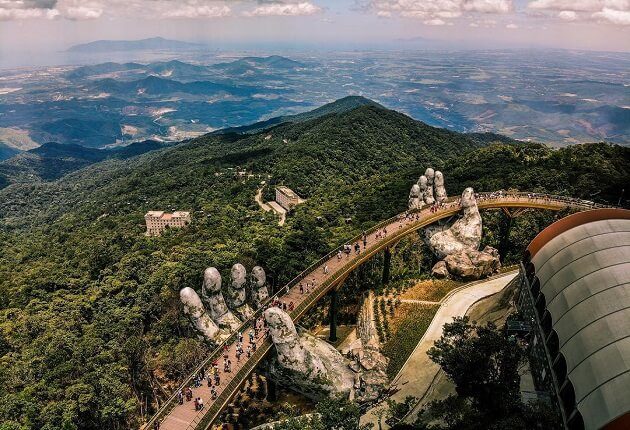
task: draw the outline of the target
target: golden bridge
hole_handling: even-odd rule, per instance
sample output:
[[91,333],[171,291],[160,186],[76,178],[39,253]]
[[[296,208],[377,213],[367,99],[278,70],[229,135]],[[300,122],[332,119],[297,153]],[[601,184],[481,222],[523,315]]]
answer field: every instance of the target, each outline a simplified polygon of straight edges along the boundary
[[[383,280],[388,281],[391,256],[390,249],[406,236],[440,220],[456,216],[460,210],[460,197],[452,197],[438,206],[426,206],[419,210],[405,212],[382,222],[367,230],[367,246],[358,253],[343,253],[339,258],[339,251],[343,251],[343,244],[310,266],[278,291],[268,302],[293,303],[293,310],[288,312],[295,322],[328,293],[331,297],[331,339],[336,340],[336,313],[337,291],[352,272],[379,252],[385,251]],[[216,419],[252,372],[273,346],[271,341],[263,335],[255,339],[256,349],[248,359],[243,355],[239,361],[236,356],[237,332],[241,332],[246,340],[256,320],[260,318],[265,307],[262,307],[224,342],[217,347],[180,386],[181,390],[189,386],[202,369],[209,369],[212,362],[226,355],[233,364],[231,372],[219,372],[221,384],[216,387],[216,398],[212,400],[210,387],[203,386],[193,389],[193,397],[202,397],[205,407],[197,412],[192,402],[178,403],[178,389],[142,428],[151,430],[157,421],[161,430],[187,430],[211,428]],[[592,202],[560,196],[532,193],[493,192],[476,194],[478,209],[501,209],[510,217],[515,217],[530,209],[536,209],[557,211],[567,208],[578,211],[604,207]],[[299,285],[304,280],[315,284],[311,291],[300,292]],[[362,237],[357,237],[346,243],[354,244],[362,241]]]

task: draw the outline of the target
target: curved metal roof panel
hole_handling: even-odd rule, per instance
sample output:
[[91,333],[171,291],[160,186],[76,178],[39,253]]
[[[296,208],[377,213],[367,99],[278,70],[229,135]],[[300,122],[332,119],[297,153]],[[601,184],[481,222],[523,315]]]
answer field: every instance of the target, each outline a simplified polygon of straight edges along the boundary
[[587,220],[581,224],[575,222],[568,228],[548,227],[552,232],[554,228],[560,233],[554,237],[546,233],[540,235],[545,241],[533,256],[531,261],[534,266],[552,323],[552,328],[558,336],[560,352],[567,362],[567,377],[574,386],[577,407],[583,418],[586,429],[599,429],[630,411],[630,220],[625,210],[620,219],[601,219]]

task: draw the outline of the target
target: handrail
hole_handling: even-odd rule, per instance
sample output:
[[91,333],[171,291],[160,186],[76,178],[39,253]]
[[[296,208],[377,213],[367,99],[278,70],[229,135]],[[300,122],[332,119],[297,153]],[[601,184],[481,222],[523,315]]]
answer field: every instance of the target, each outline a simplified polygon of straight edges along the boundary
[[[346,244],[359,242],[362,235],[358,235],[349,240],[345,241],[327,254],[310,265],[271,296],[261,305],[248,320],[244,321],[229,337],[219,344],[201,364],[191,373],[142,428],[147,429],[174,407],[178,392],[189,386],[194,377],[213,360],[219,357],[224,347],[233,343],[238,331],[242,333],[262,314],[269,304],[276,300],[286,291],[296,285],[315,269],[321,266],[333,256],[343,249]],[[573,198],[548,194],[506,191],[476,193],[475,196],[478,202],[485,202],[491,200],[500,200],[513,198],[520,199],[524,198],[528,201],[534,200],[557,201],[566,203],[566,207],[576,207],[588,209],[610,207],[592,202]],[[328,291],[328,287],[338,280],[355,266],[355,262],[351,260],[332,274],[306,297],[290,314],[293,319],[297,319],[324,294]],[[229,398],[233,394],[228,388],[232,383],[237,380],[236,376],[251,363],[258,363],[253,357],[266,353],[268,349],[261,346],[243,366],[210,407],[205,411],[199,411],[199,415],[203,412],[203,417],[210,416],[209,412],[219,403],[219,399],[227,393]],[[382,221],[365,230],[365,234],[370,234],[405,217],[410,214],[416,214],[430,206],[425,205],[419,209],[409,210]],[[445,200],[443,204],[437,206],[438,211],[432,214],[430,218],[436,218],[433,222],[438,220],[443,213],[440,209],[447,209],[452,210],[452,203],[461,201],[459,196],[452,196]],[[388,236],[388,242],[408,234],[409,230],[414,230],[414,223]],[[204,421],[202,417],[196,426]],[[369,252],[369,257],[376,252]]]

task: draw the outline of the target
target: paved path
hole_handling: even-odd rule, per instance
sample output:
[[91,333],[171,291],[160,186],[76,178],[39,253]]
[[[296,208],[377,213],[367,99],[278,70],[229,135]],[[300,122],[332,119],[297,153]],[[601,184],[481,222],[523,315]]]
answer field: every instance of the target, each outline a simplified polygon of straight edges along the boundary
[[261,209],[267,212],[271,210],[271,207],[267,204],[263,202],[262,198],[262,194],[264,187],[261,187],[261,188],[257,190],[257,192],[255,196],[255,200],[258,205],[259,205]]
[[271,201],[267,203],[263,202],[262,198],[262,194],[264,187],[261,187],[257,192],[255,196],[255,200],[259,207],[266,212],[273,210],[275,212],[279,215],[280,219],[278,223],[279,226],[284,226],[286,219],[286,210],[275,201]]
[[[390,384],[392,388],[398,390],[390,398],[398,402],[404,401],[406,397],[413,396],[420,399],[431,384],[438,372],[440,367],[427,356],[427,352],[442,334],[444,324],[452,321],[453,317],[464,316],[470,307],[479,300],[499,292],[517,275],[516,271],[493,278],[485,282],[468,284],[460,287],[443,301],[426,332],[398,374]],[[370,422],[374,424],[374,428],[378,429],[378,418],[374,415],[375,411],[387,407],[386,403],[382,403],[366,413],[361,419],[362,424]],[[418,412],[414,411],[410,414],[411,422]],[[385,423],[383,418],[382,423],[383,430],[389,428]]]
[[271,201],[267,203],[271,208],[273,211],[277,213],[280,217],[280,219],[278,223],[279,226],[283,226],[285,224],[286,218],[286,209],[281,206],[281,205],[274,201]]
[[432,301],[421,300],[409,299],[401,299],[400,302],[403,303],[421,304],[430,305],[436,305],[441,303],[442,302]]

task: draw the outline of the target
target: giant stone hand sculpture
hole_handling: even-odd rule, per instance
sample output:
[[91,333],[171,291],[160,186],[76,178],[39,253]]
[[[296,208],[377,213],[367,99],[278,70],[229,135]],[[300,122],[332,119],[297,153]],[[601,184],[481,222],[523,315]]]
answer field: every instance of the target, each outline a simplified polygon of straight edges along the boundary
[[421,193],[421,189],[418,184],[414,184],[409,194],[408,207],[410,210],[419,209],[423,206],[423,202]]
[[202,289],[202,296],[204,300],[208,305],[211,318],[222,328],[232,331],[236,330],[242,323],[230,312],[222,294],[221,289],[222,282],[220,273],[215,267],[209,267],[204,272],[204,279]]
[[427,180],[427,186],[424,197],[425,204],[431,205],[435,203],[434,195],[434,191],[433,187],[435,178],[435,171],[431,168],[427,168],[424,175]]
[[[432,270],[433,275],[437,277],[443,277],[450,273],[466,279],[475,279],[492,274],[500,267],[498,252],[494,248],[486,247],[483,251],[479,251],[482,233],[482,219],[478,209],[473,188],[466,188],[461,197],[461,217],[451,225],[433,226],[425,228],[425,239],[435,255],[444,260],[437,263]],[[444,203],[447,199],[443,173],[428,168],[418,182],[417,186],[424,191],[424,204]]]
[[444,181],[444,177],[442,173],[431,168],[427,168],[424,175],[420,176],[416,184],[414,184],[410,192],[408,204],[409,210],[420,209],[426,204],[431,205],[435,203],[441,203],[447,200],[447,196]]
[[247,285],[246,271],[245,267],[239,263],[237,263],[232,266],[231,273],[231,281],[226,292],[226,298],[229,308],[235,312],[242,320],[246,320],[253,316],[254,312],[251,307],[247,304],[247,298],[246,283]]
[[222,334],[220,329],[205,311],[204,306],[196,291],[189,287],[185,287],[180,292],[180,299],[184,305],[184,311],[190,318],[194,326],[198,330],[209,340],[216,340]]
[[482,229],[482,221],[477,206],[472,188],[466,188],[462,194],[461,202],[462,210],[462,217],[445,230],[439,227],[430,227],[425,230],[426,237],[431,248],[438,257],[443,258],[449,255],[468,249],[478,249],[481,241]]
[[447,195],[445,187],[444,175],[440,171],[436,171],[435,174],[434,182],[435,194],[435,198],[438,203],[441,203],[447,200]]
[[252,303],[256,309],[260,308],[269,296],[266,280],[266,276],[265,272],[263,268],[259,266],[255,266],[252,270],[251,279],[251,291]]
[[298,334],[292,320],[288,314],[276,307],[272,307],[264,311],[264,317],[267,323],[272,340],[276,348],[278,366],[272,366],[270,370],[273,374],[305,394],[316,398],[333,393],[348,395],[354,387],[355,374],[348,366],[342,355],[329,344],[306,333]]

